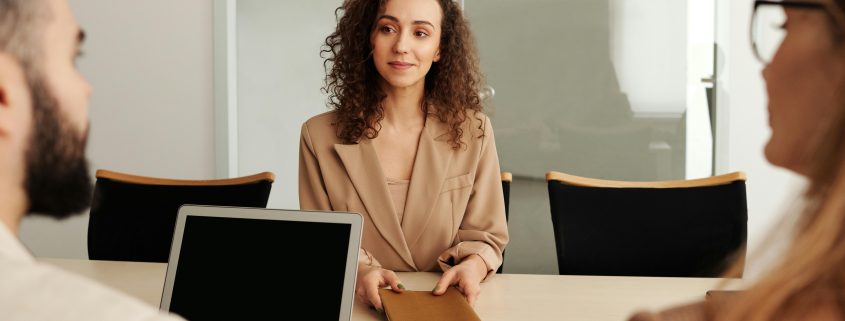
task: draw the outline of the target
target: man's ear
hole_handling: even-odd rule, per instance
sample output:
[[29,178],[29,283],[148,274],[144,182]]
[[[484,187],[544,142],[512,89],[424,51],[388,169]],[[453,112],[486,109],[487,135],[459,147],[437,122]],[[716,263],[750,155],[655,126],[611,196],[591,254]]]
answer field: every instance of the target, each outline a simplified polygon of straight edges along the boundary
[[0,52],[0,108],[6,108],[25,103],[29,103],[28,90],[22,68],[15,58],[3,52]]
[[21,122],[25,120],[23,117],[31,117],[31,101],[23,70],[18,61],[8,54],[0,51],[0,135],[5,135],[13,128],[21,126]]

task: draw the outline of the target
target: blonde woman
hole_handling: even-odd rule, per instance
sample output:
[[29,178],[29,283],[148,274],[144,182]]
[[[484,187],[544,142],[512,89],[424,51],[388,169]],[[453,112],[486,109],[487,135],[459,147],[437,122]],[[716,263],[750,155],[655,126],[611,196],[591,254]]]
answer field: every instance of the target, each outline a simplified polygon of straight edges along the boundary
[[[669,310],[656,314],[640,314],[631,319],[641,321],[723,320],[730,321],[806,320],[845,320],[845,0],[815,0],[811,1],[756,1],[754,15],[758,28],[753,34],[762,38],[753,39],[756,53],[766,65],[763,72],[769,98],[769,119],[772,135],[765,149],[765,155],[771,163],[807,177],[811,184],[805,194],[808,204],[800,213],[798,232],[780,264],[769,274],[746,290],[727,300],[717,300]],[[779,47],[767,47],[761,42],[779,35],[785,36]],[[775,25],[771,17],[787,18]]]

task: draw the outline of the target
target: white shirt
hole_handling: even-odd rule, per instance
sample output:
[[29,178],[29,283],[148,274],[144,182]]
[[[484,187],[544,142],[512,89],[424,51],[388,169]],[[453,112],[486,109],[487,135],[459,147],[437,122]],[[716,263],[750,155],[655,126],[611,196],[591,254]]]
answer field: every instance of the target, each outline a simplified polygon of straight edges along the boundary
[[91,320],[174,321],[183,320],[178,317],[164,314],[155,308],[144,303],[139,300],[95,282],[49,265],[37,262],[29,252],[1,221],[0,224],[0,320],[7,321],[52,320]]

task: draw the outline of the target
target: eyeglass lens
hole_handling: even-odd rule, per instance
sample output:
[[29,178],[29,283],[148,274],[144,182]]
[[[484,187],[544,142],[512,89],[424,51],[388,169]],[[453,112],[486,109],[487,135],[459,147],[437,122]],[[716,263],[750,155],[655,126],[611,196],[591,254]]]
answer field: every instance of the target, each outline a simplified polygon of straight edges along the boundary
[[761,5],[756,9],[752,24],[752,40],[754,44],[755,53],[762,62],[767,63],[771,61],[781,44],[786,34],[786,30],[784,28],[787,18],[783,7],[778,5]]

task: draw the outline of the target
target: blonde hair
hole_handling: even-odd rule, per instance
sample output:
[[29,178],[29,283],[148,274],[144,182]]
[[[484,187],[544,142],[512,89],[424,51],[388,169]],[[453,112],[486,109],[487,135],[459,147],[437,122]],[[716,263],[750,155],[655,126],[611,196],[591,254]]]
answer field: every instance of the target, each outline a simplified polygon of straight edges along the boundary
[[[810,142],[812,152],[806,156],[805,161],[808,165],[807,174],[810,184],[805,194],[806,204],[800,213],[795,238],[787,250],[781,262],[766,276],[726,306],[719,306],[712,302],[708,304],[709,319],[733,321],[801,320],[813,316],[835,316],[839,319],[845,318],[845,103],[832,114]],[[735,275],[742,269],[738,265],[727,276]],[[845,95],[837,94],[839,101],[845,102]],[[845,0],[837,0],[841,6]]]

